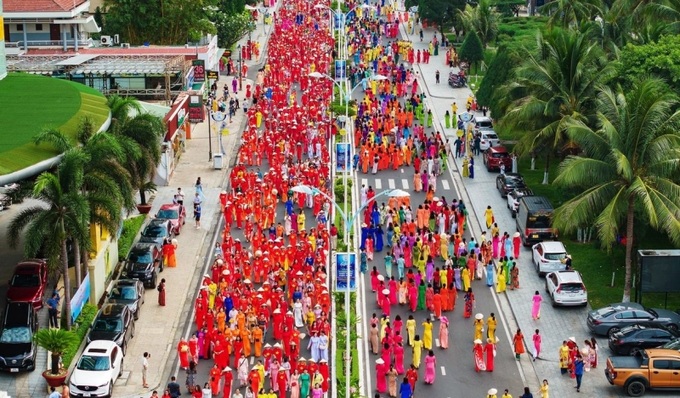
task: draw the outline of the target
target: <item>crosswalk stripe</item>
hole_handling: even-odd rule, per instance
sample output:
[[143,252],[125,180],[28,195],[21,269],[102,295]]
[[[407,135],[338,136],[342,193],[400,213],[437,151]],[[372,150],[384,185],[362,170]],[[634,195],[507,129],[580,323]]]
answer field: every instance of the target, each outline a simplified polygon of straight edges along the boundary
[[381,190],[382,188],[382,183],[380,179],[376,179],[375,182],[375,189],[377,190]]
[[368,187],[368,180],[364,178],[362,179],[361,180],[361,184],[367,187]]
[[442,185],[444,190],[450,190],[449,182],[446,180],[441,180]]
[[409,184],[407,179],[402,179],[402,185],[403,189],[408,190],[409,188]]
[[388,179],[388,185],[389,189],[395,189],[395,180],[393,179]]

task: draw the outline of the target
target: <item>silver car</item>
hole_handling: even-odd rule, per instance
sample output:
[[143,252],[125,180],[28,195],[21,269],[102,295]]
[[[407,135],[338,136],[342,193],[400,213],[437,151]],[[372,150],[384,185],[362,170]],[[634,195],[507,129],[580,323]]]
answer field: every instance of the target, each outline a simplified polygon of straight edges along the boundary
[[574,270],[560,271],[550,273],[546,275],[546,291],[550,296],[553,307],[558,306],[586,306],[588,302],[588,296],[586,287],[579,272]]

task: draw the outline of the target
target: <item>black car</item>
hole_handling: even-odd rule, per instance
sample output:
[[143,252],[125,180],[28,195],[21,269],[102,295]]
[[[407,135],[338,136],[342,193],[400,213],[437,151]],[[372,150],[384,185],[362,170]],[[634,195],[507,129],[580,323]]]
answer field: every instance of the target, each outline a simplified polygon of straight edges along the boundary
[[127,305],[123,304],[105,304],[99,312],[93,323],[87,339],[88,345],[91,341],[100,340],[114,341],[120,347],[124,356],[125,354],[129,340],[134,336],[135,327],[134,322],[133,315]]
[[150,243],[155,243],[160,248],[166,238],[172,239],[174,237],[172,225],[171,221],[167,219],[152,219],[142,232],[139,242]]
[[154,243],[144,243],[138,242],[131,249],[125,264],[122,274],[124,278],[140,280],[146,287],[152,288],[156,287],[157,281],[156,264],[161,261],[161,252],[159,247]]
[[516,189],[523,189],[527,188],[526,184],[523,178],[520,174],[516,173],[507,173],[503,174],[499,174],[496,178],[496,188],[500,191],[501,197],[506,198],[508,193]]
[[2,329],[0,333],[0,370],[14,373],[22,371],[31,371],[35,370],[36,364],[37,346],[34,342],[33,337],[38,328],[37,317],[34,307],[31,302],[11,302],[7,304],[3,320]]
[[111,290],[107,298],[107,302],[113,304],[126,304],[132,313],[135,320],[139,319],[139,317],[141,306],[144,302],[144,286],[141,281],[133,279],[121,279],[114,282]]
[[641,325],[632,325],[621,329],[621,330],[610,335],[609,340],[609,348],[617,355],[635,355],[641,350],[648,348],[655,348],[665,344],[680,336],[679,332],[663,327],[656,327]]

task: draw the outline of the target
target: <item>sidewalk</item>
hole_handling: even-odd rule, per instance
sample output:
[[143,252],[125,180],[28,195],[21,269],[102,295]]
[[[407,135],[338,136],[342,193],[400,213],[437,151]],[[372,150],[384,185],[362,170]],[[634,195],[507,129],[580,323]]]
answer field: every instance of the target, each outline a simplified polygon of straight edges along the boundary
[[[522,328],[527,349],[534,346],[530,338],[538,327],[542,338],[542,352],[539,360],[532,362],[527,354],[520,362],[526,378],[525,383],[536,396],[540,381],[546,378],[549,382],[551,395],[562,397],[574,396],[575,380],[560,374],[558,350],[564,340],[573,336],[580,345],[587,338],[592,337],[586,326],[586,315],[589,308],[551,308],[549,299],[545,294],[545,281],[537,275],[531,262],[531,251],[523,248],[519,260],[521,289],[497,296],[501,307],[512,329]],[[512,233],[516,230],[515,221],[507,210],[505,200],[501,198],[495,187],[496,173],[486,172],[480,155],[475,160],[475,179],[463,178],[461,172],[462,159],[450,158],[455,181],[464,192],[476,221],[472,227],[477,236],[484,229],[482,219],[487,205],[493,206],[495,219],[501,230]],[[458,72],[458,68],[449,68],[445,63],[445,54],[441,50],[438,56],[431,56],[429,64],[415,64],[414,68],[420,75],[427,98],[425,102],[432,110],[439,124],[439,128],[452,143],[455,139],[455,129],[444,129],[444,115],[447,110],[451,113],[451,104],[456,101],[459,112],[464,112],[467,99],[471,92],[470,88],[453,89],[447,84],[448,74],[451,70]],[[599,337],[599,367],[586,374],[583,381],[582,392],[584,396],[613,397],[625,396],[622,389],[609,386],[602,369],[609,354],[606,338]],[[540,320],[534,321],[531,316],[531,301],[534,291],[539,291],[544,296]],[[424,40],[420,42],[418,35],[411,36],[415,49],[425,49],[434,35],[434,29],[424,29]],[[440,83],[436,84],[434,73],[440,71]],[[512,395],[520,392],[511,390]]]
[[[208,121],[193,126],[192,140],[187,140],[186,149],[172,175],[170,186],[159,188],[152,202],[153,207],[150,214],[154,214],[162,204],[171,203],[177,188],[182,187],[189,199],[193,197],[195,180],[201,176],[204,196],[201,229],[195,229],[191,209],[188,209],[186,224],[178,237],[177,268],[167,268],[158,277],[166,279],[166,307],[160,307],[157,303],[158,292],[154,289],[147,290],[140,318],[136,323],[137,332],[128,347],[123,374],[115,384],[114,397],[131,397],[150,396],[151,391],[158,390],[161,394],[171,375],[177,373],[176,354],[176,345],[192,318],[192,305],[198,283],[212,252],[210,243],[221,220],[220,213],[219,194],[226,186],[228,172],[237,155],[241,132],[246,121],[244,111],[239,109],[229,125],[230,134],[222,137],[225,156],[223,170],[214,170],[212,161],[208,161]],[[243,60],[249,68],[248,76],[254,77],[263,59],[269,34],[268,26],[258,23],[251,35],[251,40],[259,42],[261,51],[259,59]],[[148,376],[149,389],[142,388],[142,360],[144,351],[151,354]],[[220,88],[225,84],[231,83],[233,76],[221,76],[217,83]],[[213,125],[213,151],[218,152],[219,142]],[[244,91],[247,84],[253,84],[253,79],[243,79]],[[248,40],[247,36],[239,41],[243,46]]]

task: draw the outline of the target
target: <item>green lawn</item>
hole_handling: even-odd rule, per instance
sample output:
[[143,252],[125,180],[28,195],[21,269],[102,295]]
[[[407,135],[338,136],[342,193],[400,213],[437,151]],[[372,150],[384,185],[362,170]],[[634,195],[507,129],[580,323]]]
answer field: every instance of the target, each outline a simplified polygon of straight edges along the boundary
[[[610,252],[600,249],[595,230],[593,230],[590,243],[578,243],[576,234],[561,234],[560,238],[573,258],[574,268],[581,272],[588,290],[589,300],[592,307],[597,308],[616,302],[620,302],[622,297],[625,272],[624,266],[625,256],[624,247],[620,245],[614,246]],[[547,197],[556,208],[573,196],[573,192],[568,192],[557,188],[550,184],[542,185],[545,158],[536,158],[535,170],[530,170],[530,158],[522,158],[519,163],[519,171],[524,177],[528,185],[536,195]],[[638,249],[648,249],[673,248],[666,236],[647,227],[636,228],[639,242],[638,248],[634,248],[634,253]],[[648,294],[644,294],[642,302],[646,306],[673,309],[680,309],[680,294],[669,294],[667,298],[665,294]],[[550,183],[556,176],[559,163],[559,159],[551,159],[551,164],[549,169]],[[631,299],[635,300],[634,290],[631,294]]]
[[11,73],[0,82],[0,125],[5,133],[0,143],[0,175],[7,174],[30,166],[38,162],[55,156],[59,153],[49,145],[34,146],[32,139],[39,132],[48,128],[56,128],[71,137],[75,137],[78,126],[83,117],[89,116],[98,128],[106,121],[109,112],[105,97],[97,91],[84,85],[58,79],[29,74]]

